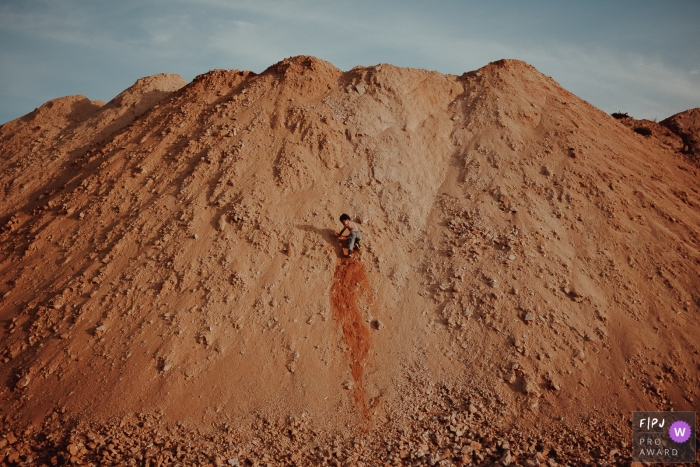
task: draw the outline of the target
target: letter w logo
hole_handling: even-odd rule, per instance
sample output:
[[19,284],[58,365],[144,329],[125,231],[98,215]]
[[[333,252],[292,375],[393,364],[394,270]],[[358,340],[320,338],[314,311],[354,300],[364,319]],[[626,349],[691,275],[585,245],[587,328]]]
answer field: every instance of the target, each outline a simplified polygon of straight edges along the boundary
[[678,437],[684,437],[686,428],[684,427],[676,427],[678,428],[674,428],[675,436]]

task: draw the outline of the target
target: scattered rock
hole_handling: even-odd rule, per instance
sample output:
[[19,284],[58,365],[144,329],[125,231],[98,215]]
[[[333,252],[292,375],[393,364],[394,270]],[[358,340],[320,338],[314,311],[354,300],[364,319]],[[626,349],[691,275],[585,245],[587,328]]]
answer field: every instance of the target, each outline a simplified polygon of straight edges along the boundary
[[225,231],[227,226],[228,226],[226,214],[224,214],[220,216],[218,223],[218,230],[223,232],[224,231]]
[[26,375],[19,379],[19,380],[16,385],[17,390],[18,389],[22,389],[28,386],[31,381],[31,377],[30,375]]
[[500,461],[503,466],[509,466],[513,461],[513,456],[512,456],[510,451],[506,449],[506,451],[501,458]]

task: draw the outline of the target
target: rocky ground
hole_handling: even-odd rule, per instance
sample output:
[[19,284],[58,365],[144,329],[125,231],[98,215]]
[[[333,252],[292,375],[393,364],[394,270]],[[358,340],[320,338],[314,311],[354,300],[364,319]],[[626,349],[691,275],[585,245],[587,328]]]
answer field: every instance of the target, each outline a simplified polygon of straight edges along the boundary
[[[495,465],[617,465],[631,460],[631,412],[638,410],[698,410],[700,374],[700,276],[700,199],[697,158],[697,108],[658,123],[607,116],[525,63],[505,59],[459,77],[383,64],[344,72],[314,57],[293,57],[261,73],[215,70],[186,83],[176,74],[146,77],[105,105],[78,95],[57,99],[0,128],[0,273],[2,462],[8,465]],[[363,226],[361,254],[349,260],[336,236],[343,211]]]

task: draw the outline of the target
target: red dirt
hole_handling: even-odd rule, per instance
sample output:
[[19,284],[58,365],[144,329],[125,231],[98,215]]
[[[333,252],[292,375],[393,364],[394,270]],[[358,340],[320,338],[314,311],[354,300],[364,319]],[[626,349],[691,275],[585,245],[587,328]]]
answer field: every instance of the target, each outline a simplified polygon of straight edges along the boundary
[[351,373],[354,381],[353,394],[355,402],[362,408],[364,415],[369,416],[366,393],[363,381],[363,371],[369,352],[371,341],[369,329],[363,322],[363,318],[358,305],[363,301],[367,306],[371,306],[371,293],[364,268],[361,262],[350,259],[342,258],[336,267],[333,284],[330,291],[331,309],[342,328],[344,340],[348,348],[347,352],[350,362]]

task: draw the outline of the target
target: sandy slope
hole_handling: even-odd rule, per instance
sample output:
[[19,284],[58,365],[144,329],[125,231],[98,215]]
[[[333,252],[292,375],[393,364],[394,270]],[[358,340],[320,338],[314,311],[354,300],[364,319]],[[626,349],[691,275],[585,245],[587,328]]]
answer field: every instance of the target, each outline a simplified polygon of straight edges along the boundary
[[[461,76],[383,65],[344,72],[316,58],[295,56],[260,73],[214,70],[186,85],[177,75],[146,77],[105,105],[77,96],[53,100],[28,115],[0,127],[0,225],[0,314],[3,349],[1,408],[7,430],[13,430],[8,456],[109,463],[243,460],[276,464],[478,463],[611,462],[629,455],[625,430],[632,410],[698,410],[700,203],[698,169],[674,144],[639,135],[520,61],[500,61]],[[347,260],[334,234],[344,211],[363,224],[362,257]]]

